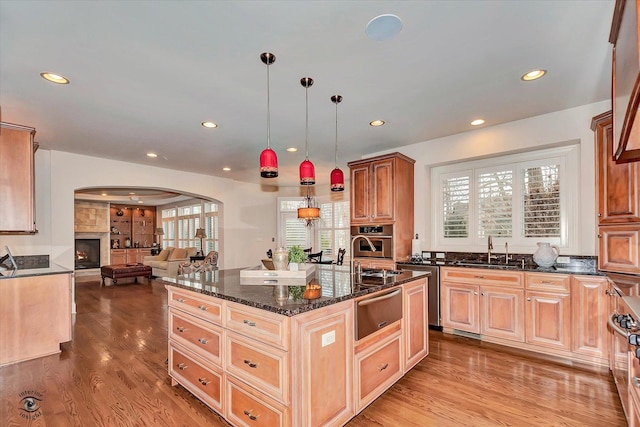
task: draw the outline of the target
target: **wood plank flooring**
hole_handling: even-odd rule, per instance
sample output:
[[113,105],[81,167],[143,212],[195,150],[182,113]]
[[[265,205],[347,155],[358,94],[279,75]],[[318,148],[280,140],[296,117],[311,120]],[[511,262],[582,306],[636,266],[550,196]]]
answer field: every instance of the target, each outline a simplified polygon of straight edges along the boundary
[[[73,341],[62,345],[63,353],[0,368],[0,426],[228,426],[226,422],[180,386],[171,387],[165,363],[167,355],[167,296],[163,286],[153,281],[149,284],[123,284],[101,288],[97,280],[76,284],[77,313],[75,317]],[[383,395],[350,422],[348,427],[373,426],[387,427],[410,426],[626,426],[624,415],[610,374],[565,366],[493,345],[431,331],[430,337],[430,355]],[[22,411],[24,392],[39,393],[38,410],[30,413]]]

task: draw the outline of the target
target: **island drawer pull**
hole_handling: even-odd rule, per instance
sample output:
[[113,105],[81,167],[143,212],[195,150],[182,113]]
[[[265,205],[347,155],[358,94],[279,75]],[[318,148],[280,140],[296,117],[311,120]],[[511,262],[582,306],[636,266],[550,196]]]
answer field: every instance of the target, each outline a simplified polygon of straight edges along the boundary
[[244,414],[248,416],[250,420],[254,421],[257,420],[258,416],[253,416],[250,410],[244,410]]
[[208,342],[205,338],[199,338],[198,340],[201,344],[205,345],[209,343]]
[[380,372],[381,372],[387,368],[388,367],[388,363],[385,363],[384,365],[378,368]]
[[473,276],[478,279],[485,279],[485,276],[477,275]]
[[208,309],[209,308],[203,305],[199,305],[198,308],[204,311],[207,311]]
[[247,319],[243,319],[243,323],[249,325],[247,326],[255,327],[256,325],[256,323],[248,320]]
[[187,329],[184,328],[186,327],[178,326],[176,328],[177,331],[182,333],[183,332]]
[[177,364],[178,369],[183,370],[187,369],[189,367],[183,363],[178,363],[180,364]]
[[556,284],[556,282],[543,280],[539,280],[538,283],[541,284],[552,285]]
[[211,381],[206,381],[206,379],[204,378],[198,378],[198,380],[203,386],[207,386]]
[[176,301],[180,303],[184,303],[185,301],[185,300],[181,298],[177,298]]
[[254,363],[249,360],[245,359],[243,362],[249,366],[251,368],[257,368],[257,364]]

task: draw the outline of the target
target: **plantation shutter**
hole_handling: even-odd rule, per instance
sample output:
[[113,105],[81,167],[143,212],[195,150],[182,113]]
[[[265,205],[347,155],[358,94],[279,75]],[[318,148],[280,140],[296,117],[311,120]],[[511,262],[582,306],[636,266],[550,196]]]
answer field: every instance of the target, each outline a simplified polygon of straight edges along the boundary
[[513,173],[511,169],[479,173],[477,177],[478,217],[478,237],[483,238],[487,236],[502,237],[511,237],[513,225],[512,221]]
[[559,180],[560,164],[552,164],[522,169],[522,211],[523,237],[560,237],[560,184]]
[[443,182],[443,234],[445,238],[465,238],[469,236],[469,214],[470,192],[470,176],[453,177],[445,178]]

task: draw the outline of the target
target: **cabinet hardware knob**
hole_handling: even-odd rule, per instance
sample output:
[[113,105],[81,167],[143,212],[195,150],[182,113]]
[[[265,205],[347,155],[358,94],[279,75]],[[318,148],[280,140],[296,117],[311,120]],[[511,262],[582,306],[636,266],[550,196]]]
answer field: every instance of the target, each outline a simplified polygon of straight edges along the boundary
[[530,297],[525,300],[530,301],[531,301],[531,298]]
[[180,364],[177,364],[178,369],[183,370],[185,370],[188,366],[183,363],[178,363]]
[[247,410],[244,410],[244,414],[248,416],[249,419],[253,421],[257,420],[258,416],[256,416],[252,415],[251,411]]
[[482,294],[480,295],[485,296],[485,293],[483,292],[480,293]]
[[203,386],[207,386],[211,381],[206,381],[206,379],[204,378],[198,378],[198,380]]
[[245,359],[243,362],[249,366],[251,368],[257,368],[257,364],[254,363],[249,360]]
[[243,323],[248,325],[249,326],[256,326],[256,323],[245,319],[243,319]]
[[180,326],[176,327],[177,330],[182,333],[183,331],[184,333],[185,329],[186,328]]
[[600,213],[597,214],[598,217],[602,217],[602,214]]
[[598,238],[602,238],[602,235],[600,234],[597,235]]
[[198,307],[202,310],[205,311],[209,310],[207,309],[209,308],[203,305],[199,305]]
[[477,275],[474,277],[480,279],[485,279],[485,276]]
[[209,343],[208,342],[205,338],[199,338],[198,340],[201,344],[205,345]]
[[474,291],[474,295],[478,295],[478,292],[476,291]]
[[176,301],[180,303],[184,303],[185,301],[184,299],[180,298],[179,297]]

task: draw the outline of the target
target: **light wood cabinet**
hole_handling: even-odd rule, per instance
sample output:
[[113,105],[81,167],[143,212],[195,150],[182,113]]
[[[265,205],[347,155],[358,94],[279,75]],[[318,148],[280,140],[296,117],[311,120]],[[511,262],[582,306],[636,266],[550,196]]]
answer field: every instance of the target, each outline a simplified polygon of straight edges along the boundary
[[71,314],[71,273],[7,278],[0,279],[0,366],[23,361],[53,354],[60,353],[60,344],[71,340],[72,333]]
[[425,279],[420,280],[403,285],[403,328],[402,326],[404,345],[404,372],[408,371],[428,354],[428,300],[427,283]]
[[0,122],[0,184],[0,233],[9,234],[37,233],[36,225],[35,192],[35,172],[34,155],[37,145],[34,141],[35,129],[30,127]]
[[475,285],[447,282],[441,282],[441,306],[442,324],[444,328],[449,328],[479,334],[480,332],[479,307],[479,287]]
[[613,312],[608,310],[609,299],[607,294],[608,284],[606,278],[589,276],[572,276],[572,290],[571,288],[573,319],[573,344],[572,351],[596,358],[601,363],[605,363],[608,355],[607,329],[606,325],[608,315]]
[[614,144],[612,115],[610,111],[593,118],[591,127],[595,134],[597,191],[596,195],[598,210],[598,256],[599,269],[607,271],[640,274],[640,257],[638,247],[640,243],[640,163],[616,163],[614,159]]
[[290,419],[290,412],[288,407],[264,394],[257,391],[231,376],[227,376],[225,382],[226,410],[224,414],[225,418],[233,425],[237,426],[280,427],[287,427],[292,425]]
[[484,336],[489,336],[518,341],[524,341],[524,324],[523,320],[524,306],[524,291],[520,289],[513,289],[494,287],[480,287],[480,333]]
[[535,346],[554,349],[569,350],[571,346],[571,298],[570,294],[532,291],[526,291],[526,297],[527,301],[526,306],[526,342]]
[[151,255],[151,249],[112,249],[110,252],[110,264],[129,264],[142,263],[145,256]]
[[394,224],[394,239],[393,260],[404,258],[411,252],[411,241],[413,237],[414,229],[414,160],[400,153],[392,153],[347,163],[350,169],[350,201],[351,225],[386,224]]

